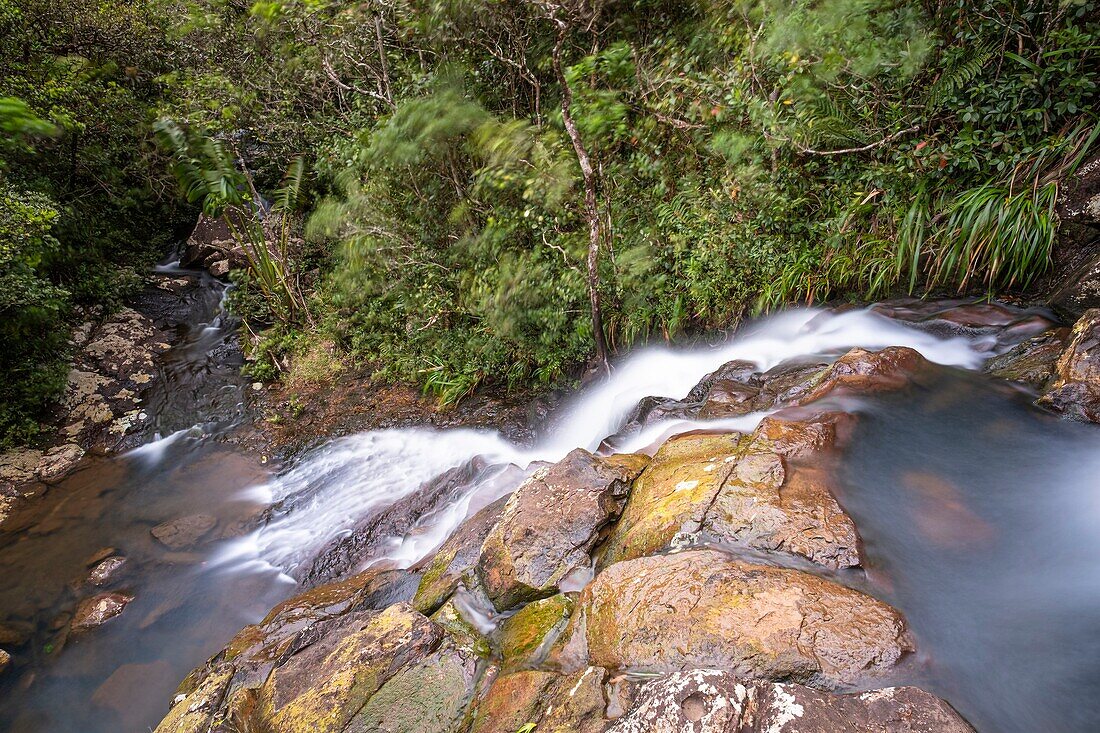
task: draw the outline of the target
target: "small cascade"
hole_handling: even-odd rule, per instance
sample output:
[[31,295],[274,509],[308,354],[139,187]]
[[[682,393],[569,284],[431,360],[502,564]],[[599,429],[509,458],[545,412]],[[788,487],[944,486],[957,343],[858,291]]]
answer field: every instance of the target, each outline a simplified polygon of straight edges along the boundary
[[[803,308],[758,321],[725,343],[688,350],[662,346],[641,348],[618,363],[610,377],[575,395],[534,447],[521,449],[493,431],[404,429],[374,431],[337,440],[303,459],[298,465],[261,489],[273,505],[269,523],[228,550],[223,560],[260,558],[298,579],[311,574],[302,571],[339,538],[353,533],[376,513],[420,491],[432,478],[479,457],[491,464],[512,465],[524,470],[534,461],[555,462],[577,447],[595,451],[606,437],[616,432],[639,401],[648,396],[682,398],[705,376],[732,360],[745,360],[763,371],[785,362],[837,356],[851,348],[877,349],[907,345],[937,364],[967,368],[977,367],[999,346],[993,335],[939,336],[867,309],[837,313]],[[432,552],[470,513],[470,505],[484,506],[486,497],[502,491],[498,481],[473,482],[461,496],[442,506],[420,507],[425,513],[413,518],[416,530],[387,538],[363,557],[355,570],[380,562],[408,568]],[[643,451],[673,434],[695,429],[751,431],[767,412],[717,420],[665,419],[642,427],[614,445],[617,452]]]

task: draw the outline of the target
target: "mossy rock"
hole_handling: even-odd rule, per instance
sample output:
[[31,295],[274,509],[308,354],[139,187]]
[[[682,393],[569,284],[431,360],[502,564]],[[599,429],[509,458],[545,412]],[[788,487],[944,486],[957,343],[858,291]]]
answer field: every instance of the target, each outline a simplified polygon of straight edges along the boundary
[[502,624],[499,636],[500,649],[506,671],[524,668],[538,662],[537,656],[548,639],[563,629],[574,609],[574,601],[563,593],[548,598],[530,603]]
[[505,496],[483,508],[460,526],[423,567],[420,582],[412,602],[413,606],[422,613],[431,614],[441,607],[462,582],[472,576],[479,559],[482,543],[495,525],[509,498]]
[[718,492],[732,462],[740,457],[745,440],[738,432],[725,434],[687,435],[671,438],[662,445],[646,468],[635,481],[623,513],[605,544],[599,561],[602,568],[619,561],[648,555],[668,547],[678,532],[697,532],[707,509]]
[[489,657],[491,653],[491,646],[489,641],[463,613],[452,599],[447,601],[430,617],[432,621],[441,627],[451,638],[454,644],[461,648],[468,650],[477,656],[483,658]]
[[366,703],[345,728],[343,733],[374,733],[378,731],[389,733],[451,733],[462,718],[473,692],[477,674],[477,656],[448,644],[415,665],[399,672],[387,681]]

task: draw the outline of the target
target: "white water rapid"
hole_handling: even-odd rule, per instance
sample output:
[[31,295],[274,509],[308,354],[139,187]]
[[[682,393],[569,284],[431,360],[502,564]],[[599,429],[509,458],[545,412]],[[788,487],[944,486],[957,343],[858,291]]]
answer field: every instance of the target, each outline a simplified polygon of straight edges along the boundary
[[[752,324],[725,343],[703,348],[645,347],[619,361],[609,378],[575,395],[554,427],[531,448],[519,448],[494,431],[462,429],[440,430],[416,428],[373,431],[337,440],[305,457],[298,465],[259,489],[276,508],[268,523],[230,548],[222,561],[265,561],[290,573],[370,515],[417,491],[424,482],[479,455],[491,464],[514,464],[523,468],[535,460],[556,461],[577,446],[594,450],[607,435],[614,433],[637,402],[647,396],[682,398],[705,376],[731,360],[751,361],[762,371],[789,360],[838,355],[853,347],[879,349],[889,346],[910,346],[932,362],[969,369],[979,366],[996,347],[993,337],[940,337],[868,310],[854,310],[839,314],[806,308],[787,312]],[[421,517],[414,532],[388,540],[383,551],[364,561],[366,565],[384,560],[405,568],[434,551],[468,515],[471,506],[482,507],[515,487],[503,486],[496,475],[472,485],[462,497]],[[720,421],[667,421],[648,426],[617,448],[627,452],[644,448],[665,435],[700,427],[751,430],[765,414],[758,413]]]

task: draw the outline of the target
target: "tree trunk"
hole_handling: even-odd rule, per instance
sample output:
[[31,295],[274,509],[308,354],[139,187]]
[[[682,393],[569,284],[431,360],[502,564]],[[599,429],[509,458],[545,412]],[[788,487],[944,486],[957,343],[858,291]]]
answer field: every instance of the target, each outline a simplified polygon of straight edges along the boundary
[[589,240],[587,259],[587,283],[597,357],[605,370],[610,371],[608,347],[603,325],[598,268],[601,238],[601,225],[597,200],[597,188],[595,172],[572,114],[572,93],[562,68],[561,55],[567,28],[561,27],[552,54],[553,65],[561,87],[561,103],[563,122],[571,141],[582,172],[584,187],[584,215],[588,226]]

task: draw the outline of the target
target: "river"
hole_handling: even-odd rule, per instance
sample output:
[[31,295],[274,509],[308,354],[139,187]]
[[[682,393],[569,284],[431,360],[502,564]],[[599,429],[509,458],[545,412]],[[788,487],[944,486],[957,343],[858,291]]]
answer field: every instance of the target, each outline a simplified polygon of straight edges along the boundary
[[[596,450],[644,396],[682,397],[707,373],[735,358],[766,367],[841,353],[851,347],[911,346],[938,365],[932,380],[906,390],[844,405],[862,416],[842,465],[837,497],[855,521],[865,545],[866,571],[839,578],[898,607],[911,623],[919,652],[891,682],[922,685],[954,705],[982,733],[1097,730],[1100,711],[1100,575],[1094,568],[1100,545],[1100,430],[1054,417],[1032,404],[1033,394],[979,373],[983,360],[1011,345],[1012,339],[980,329],[947,333],[918,328],[867,309],[839,312],[795,310],[757,322],[729,340],[703,348],[643,348],[618,363],[611,379],[581,391],[544,426],[533,446],[516,446],[493,430],[408,428],[367,432],[332,441],[280,472],[228,438],[245,414],[247,384],[240,376],[233,321],[222,312],[224,285],[206,277],[147,404],[161,437],[126,455],[85,459],[77,471],[21,513],[0,537],[0,625],[31,637],[16,650],[16,666],[0,679],[0,728],[18,733],[142,731],[157,725],[182,678],[304,581],[381,562],[405,568],[426,556],[471,512],[513,489],[533,461],[555,461],[577,446]],[[136,596],[120,616],[81,636],[67,636],[63,628],[77,600],[97,590],[81,583],[90,558],[106,547],[128,558],[113,586]],[[477,456],[481,467],[435,493],[404,525],[385,524],[385,537],[355,537],[366,519],[418,495],[433,478]],[[150,536],[151,527],[199,511],[217,519],[209,542],[185,551],[168,550]],[[750,429],[763,414],[721,422],[664,421],[616,436],[617,450],[644,450],[666,435],[691,429]],[[334,566],[334,551],[352,559]]]

